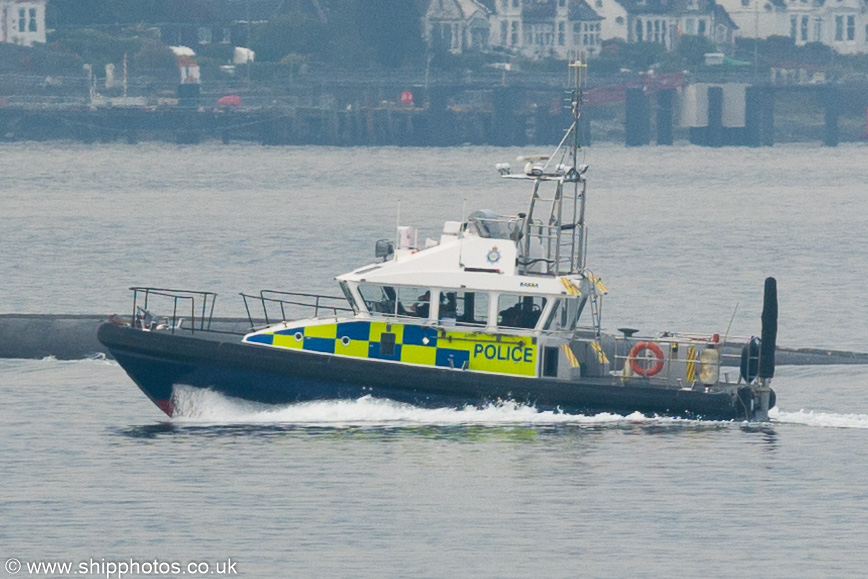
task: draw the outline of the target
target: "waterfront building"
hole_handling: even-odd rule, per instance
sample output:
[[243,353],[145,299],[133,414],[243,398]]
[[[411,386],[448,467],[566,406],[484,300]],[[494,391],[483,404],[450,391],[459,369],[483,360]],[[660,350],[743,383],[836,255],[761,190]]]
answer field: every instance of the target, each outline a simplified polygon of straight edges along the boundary
[[424,16],[423,28],[426,42],[434,50],[441,50],[459,54],[467,50],[483,51],[489,49],[490,25],[489,19],[491,12],[486,6],[476,0],[431,0]]
[[627,10],[627,41],[631,43],[642,42],[650,42],[664,45],[668,51],[673,49],[682,35],[706,37],[723,50],[732,45],[738,27],[729,16],[727,12],[713,0],[618,0]]
[[543,58],[550,57],[566,59],[574,55],[590,58],[600,53],[602,38],[602,23],[604,19],[584,0],[495,0],[493,4],[491,44],[529,58]]
[[46,43],[45,12],[47,0],[0,0],[0,42],[28,46],[38,43]]
[[772,36],[791,37],[797,47],[810,43],[821,43],[841,54],[859,54],[868,53],[868,2],[864,0],[718,0],[726,9],[739,27],[739,37],[766,39]]

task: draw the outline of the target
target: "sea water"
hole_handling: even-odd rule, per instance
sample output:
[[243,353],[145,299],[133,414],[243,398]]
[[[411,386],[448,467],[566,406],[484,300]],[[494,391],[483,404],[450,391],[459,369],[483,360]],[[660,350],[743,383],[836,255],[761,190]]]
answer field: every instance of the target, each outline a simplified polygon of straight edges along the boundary
[[[774,383],[779,401],[767,425],[610,415],[572,416],[506,403],[479,409],[422,409],[372,398],[272,407],[243,403],[208,392],[179,391],[180,418],[166,419],[112,361],[0,360],[0,563],[23,563],[64,562],[88,566],[76,576],[120,576],[119,564],[144,563],[178,563],[189,569],[252,577],[626,577],[863,576],[868,565],[868,373],[860,366],[778,367]],[[131,306],[130,286],[147,285],[218,291],[217,314],[244,315],[238,292],[266,289],[336,292],[333,276],[373,260],[373,241],[393,237],[396,223],[419,226],[420,238],[437,238],[443,222],[482,207],[510,213],[525,210],[527,184],[500,181],[492,167],[527,150],[476,147],[432,149],[223,146],[0,144],[0,313],[126,313]],[[769,149],[623,148],[607,145],[589,147],[589,265],[608,287],[603,326],[745,335],[758,333],[764,276],[778,278],[781,344],[868,351],[863,285],[868,273],[868,166],[865,147],[777,146]]]

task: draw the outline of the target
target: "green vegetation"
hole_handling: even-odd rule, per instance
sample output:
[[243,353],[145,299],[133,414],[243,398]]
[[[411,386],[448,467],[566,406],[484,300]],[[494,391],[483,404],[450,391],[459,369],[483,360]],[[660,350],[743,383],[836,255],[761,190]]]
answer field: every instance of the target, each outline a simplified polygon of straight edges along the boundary
[[259,25],[254,28],[251,41],[251,48],[255,51],[257,60],[267,62],[278,62],[290,54],[307,54],[324,55],[324,49],[327,45],[328,27],[323,22],[305,13],[297,11],[278,15],[267,23]]
[[51,44],[58,50],[74,54],[83,61],[97,66],[101,66],[107,63],[116,63],[122,61],[125,53],[129,55],[137,53],[142,47],[141,39],[131,36],[120,36],[89,28],[82,28],[70,30],[62,34],[56,34],[51,39]]
[[[420,64],[425,53],[420,22],[426,2],[415,0],[286,0],[277,14],[270,15],[267,22],[250,25],[250,46],[256,53],[257,62],[281,62],[289,55],[304,55],[306,59],[337,68],[353,68],[372,65],[387,69]],[[175,27],[185,27],[194,32],[198,27],[227,26],[233,23],[220,21],[214,4],[205,0],[53,0],[48,5],[47,26],[54,31],[49,42],[61,42],[65,48],[96,64],[118,61],[118,55],[140,49],[140,35],[170,23]]]

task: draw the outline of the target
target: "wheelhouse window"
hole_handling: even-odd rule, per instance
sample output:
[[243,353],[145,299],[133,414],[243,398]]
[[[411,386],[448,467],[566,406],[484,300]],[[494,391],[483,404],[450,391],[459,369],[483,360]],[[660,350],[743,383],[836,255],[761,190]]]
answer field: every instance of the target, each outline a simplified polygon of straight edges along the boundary
[[348,303],[352,309],[353,313],[356,314],[359,312],[359,307],[354,296],[347,283],[342,281],[339,284],[342,291]]
[[374,315],[396,315],[397,309],[396,293],[393,287],[362,283],[358,287],[361,296],[369,312]]
[[397,287],[398,305],[399,310],[403,309],[405,313],[400,315],[405,315],[419,318],[428,319],[430,312],[430,290],[426,288],[414,287]]
[[585,303],[587,298],[573,298],[569,299],[559,299],[555,302],[551,312],[546,321],[544,326],[544,330],[558,331],[559,330],[567,330],[571,331],[575,329]]
[[485,326],[488,321],[488,315],[489,297],[487,293],[481,292],[451,291],[441,292],[439,319],[445,326],[454,323],[460,325]]
[[502,328],[524,328],[531,329],[535,327],[546,304],[546,299],[541,296],[532,296],[512,294],[505,294],[498,297],[498,326]]
[[428,288],[403,286],[383,286],[374,284],[360,283],[359,292],[363,299],[369,312],[373,315],[413,317],[428,319],[430,311],[430,292]]

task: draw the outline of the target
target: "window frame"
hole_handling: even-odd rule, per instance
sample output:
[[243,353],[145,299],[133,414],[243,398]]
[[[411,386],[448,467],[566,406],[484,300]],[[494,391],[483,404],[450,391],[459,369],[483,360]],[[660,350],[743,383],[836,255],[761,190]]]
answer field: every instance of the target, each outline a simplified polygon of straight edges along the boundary
[[[490,326],[491,314],[492,295],[486,291],[468,291],[464,289],[440,289],[436,291],[438,298],[436,319],[440,325],[482,328]],[[468,322],[466,307],[468,295],[473,295],[473,317]],[[478,296],[483,296],[484,306],[477,300]],[[483,320],[476,319],[478,315],[485,315]],[[452,323],[445,320],[455,320]],[[439,307],[441,303],[445,307]]]
[[[546,319],[544,315],[547,310],[547,306],[550,300],[546,295],[534,295],[504,292],[506,293],[497,293],[495,302],[496,306],[496,313],[495,324],[498,329],[515,330],[534,330],[540,326],[540,321]],[[515,323],[504,323],[507,316],[514,316]]]

